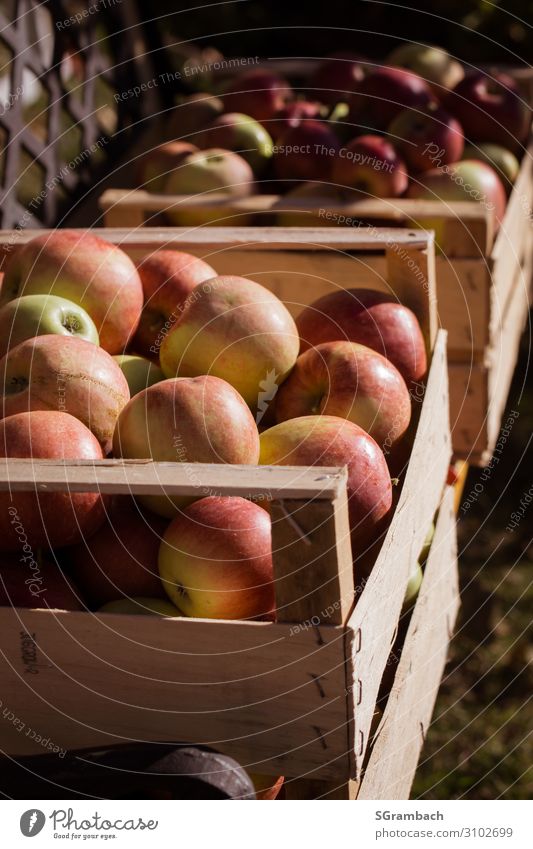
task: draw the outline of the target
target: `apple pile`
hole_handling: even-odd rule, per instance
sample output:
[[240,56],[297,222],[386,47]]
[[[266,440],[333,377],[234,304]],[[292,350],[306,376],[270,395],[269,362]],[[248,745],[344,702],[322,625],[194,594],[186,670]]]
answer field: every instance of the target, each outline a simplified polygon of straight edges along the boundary
[[[248,69],[223,84],[217,96],[197,93],[177,105],[171,125],[178,140],[151,149],[139,159],[136,177],[139,186],[159,193],[205,197],[214,192],[237,198],[259,192],[286,193],[287,197],[334,197],[338,202],[363,198],[410,198],[479,201],[493,208],[496,226],[504,215],[506,200],[518,172],[518,158],[530,128],[531,110],[520,97],[514,80],[505,74],[466,70],[443,49],[417,44],[405,44],[393,51],[382,66],[354,54],[335,54],[320,65],[303,87],[293,90],[288,80],[265,68]],[[176,225],[190,226],[208,222],[225,224],[223,208],[190,210],[176,205],[165,214]],[[244,214],[239,223],[250,223]]]
[[182,463],[195,493],[193,497],[38,491],[0,493],[0,604],[227,619],[274,618],[271,516],[267,507],[243,497],[224,497],[204,489],[195,469],[198,463],[347,467],[351,541],[355,561],[374,545],[388,525],[393,501],[391,472],[409,444],[412,387],[423,382],[427,368],[425,347],[418,321],[410,310],[383,294],[366,289],[337,290],[304,308],[295,320],[276,296],[252,279],[220,275],[204,260],[177,250],[156,250],[135,265],[123,250],[92,234],[76,231],[59,231],[30,240],[10,258],[0,294],[2,400],[0,454],[7,458],[98,461],[110,457]]

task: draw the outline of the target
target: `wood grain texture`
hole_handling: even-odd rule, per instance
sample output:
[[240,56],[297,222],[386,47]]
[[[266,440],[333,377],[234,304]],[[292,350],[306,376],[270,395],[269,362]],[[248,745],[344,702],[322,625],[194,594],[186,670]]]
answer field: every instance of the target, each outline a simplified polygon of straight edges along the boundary
[[440,509],[433,542],[424,572],[424,578],[409,626],[393,685],[370,755],[358,793],[358,799],[408,799],[419,757],[429,726],[445,665],[448,647],[459,607],[459,595],[457,561],[456,523],[453,487],[448,487]]

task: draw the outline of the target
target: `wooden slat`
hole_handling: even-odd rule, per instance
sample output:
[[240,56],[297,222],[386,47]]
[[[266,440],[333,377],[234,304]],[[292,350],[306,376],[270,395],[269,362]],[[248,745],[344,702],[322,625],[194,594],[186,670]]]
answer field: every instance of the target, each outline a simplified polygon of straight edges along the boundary
[[448,487],[440,509],[433,542],[425,569],[421,589],[409,626],[394,682],[365,771],[358,795],[361,800],[408,799],[422,745],[427,733],[445,664],[449,640],[453,631],[459,605],[456,529],[453,487]]
[[216,495],[297,499],[314,499],[332,501],[341,497],[346,488],[347,470],[327,467],[308,467],[258,466],[216,464],[155,462],[148,460],[67,461],[0,458],[0,490],[23,491],[34,487],[40,491],[61,491],[67,488],[74,492],[100,491],[105,493],[160,494],[163,490],[170,495],[197,495],[201,492]]
[[385,667],[397,624],[410,569],[417,560],[428,528],[439,505],[451,455],[447,369],[446,364],[446,333],[441,330],[438,335],[415,441],[403,487],[388,533],[369,578],[348,622],[350,632],[349,649],[353,665],[352,679],[348,681],[349,714],[354,717],[353,738],[355,765],[355,778],[359,777],[368,740],[371,723],[382,674]]

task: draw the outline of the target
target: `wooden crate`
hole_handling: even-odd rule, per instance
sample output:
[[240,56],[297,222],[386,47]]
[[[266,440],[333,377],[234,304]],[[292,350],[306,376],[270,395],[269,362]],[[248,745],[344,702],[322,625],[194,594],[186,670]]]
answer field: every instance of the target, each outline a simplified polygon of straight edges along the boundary
[[[423,401],[418,406],[414,445],[392,521],[355,607],[344,470],[271,467],[197,466],[193,483],[182,464],[106,460],[95,463],[11,460],[0,462],[0,488],[15,492],[30,489],[148,493],[195,494],[199,491],[268,499],[272,513],[278,622],[228,622],[21,609],[0,608],[3,686],[0,747],[14,756],[42,751],[33,733],[20,733],[16,721],[64,749],[139,740],[206,743],[233,756],[252,771],[288,775],[295,795],[300,782],[314,781],[314,795],[330,791],[342,797],[354,796],[361,776],[377,694],[397,626],[410,568],[421,550],[425,534],[441,502],[451,454],[446,359],[446,334],[436,328],[432,237],[428,234],[395,232],[395,237],[416,263],[399,262],[398,249],[371,233],[353,232],[350,249],[313,240],[307,234],[283,244],[221,241],[222,233],[196,233],[143,231],[104,233],[137,258],[163,245],[195,250],[219,267],[222,259],[280,293],[293,305],[316,298],[307,288],[338,285],[337,276],[353,285],[370,285],[381,278],[366,262],[367,252],[380,252],[387,265],[387,280],[393,291],[417,312],[427,340],[431,363]],[[0,234],[0,248],[9,244],[9,234]],[[424,269],[424,284],[413,269]],[[424,586],[432,586],[427,572]]]

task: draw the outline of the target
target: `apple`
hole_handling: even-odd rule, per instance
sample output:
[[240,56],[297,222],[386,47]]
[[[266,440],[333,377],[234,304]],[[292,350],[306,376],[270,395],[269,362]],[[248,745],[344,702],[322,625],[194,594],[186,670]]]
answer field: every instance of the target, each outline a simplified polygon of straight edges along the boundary
[[254,786],[257,800],[274,800],[279,796],[285,781],[284,776],[276,777],[259,773],[249,772],[248,774],[252,781]]
[[115,495],[110,500],[105,521],[99,529],[89,540],[85,540],[65,552],[65,562],[84,596],[93,607],[125,596],[165,597],[158,573],[157,560],[160,542],[167,524],[163,518],[143,512],[132,497],[125,495]]
[[158,146],[142,155],[137,164],[135,181],[139,188],[155,193],[162,193],[169,174],[179,167],[184,158],[189,154],[198,151],[198,146],[182,141],[172,141]]
[[428,83],[418,75],[402,68],[375,65],[358,84],[349,101],[350,110],[349,117],[351,121],[358,122],[361,118],[377,129],[385,129],[400,112],[408,108],[416,110],[425,108],[436,99]]
[[429,554],[433,540],[435,532],[435,525],[436,524],[432,523],[426,535],[421,553],[420,552],[419,561],[420,563],[424,563],[427,559]]
[[229,83],[222,97],[225,111],[242,113],[250,116],[260,122],[267,121],[279,111],[292,96],[292,91],[288,82],[278,75],[262,69],[254,69],[239,75]]
[[138,265],[138,270],[142,283],[144,295],[144,306],[133,344],[136,350],[148,358],[158,357],[162,338],[176,320],[183,308],[186,301],[197,285],[216,276],[216,271],[204,260],[184,252],[169,249],[155,251],[145,257]]
[[235,276],[218,276],[200,286],[189,300],[175,325],[164,339],[160,351],[161,368],[167,377],[187,377],[208,374],[224,379],[235,388],[254,412],[265,392],[274,391],[295,364],[298,355],[299,341],[295,323],[284,304],[271,292],[252,280]]
[[[95,532],[104,520],[104,501],[99,493],[87,493],[69,492],[66,483],[64,492],[6,491],[0,493],[0,550],[22,552],[27,558],[34,558],[39,547],[60,547],[73,544]],[[102,460],[103,456],[101,448],[93,434],[79,421],[67,413],[48,410],[39,410],[10,415],[0,420],[0,456],[6,458],[21,458],[67,460]]]
[[266,125],[272,138],[276,141],[287,131],[298,126],[306,119],[319,119],[323,110],[319,103],[301,100],[296,100],[288,103],[274,115],[274,117],[268,121]]
[[309,87],[313,95],[317,97],[324,103],[333,106],[340,101],[345,101],[363,79],[365,75],[365,60],[357,54],[346,52],[339,52],[325,59],[318,67],[309,80]]
[[402,608],[405,612],[405,609],[410,608],[417,598],[423,579],[423,572],[420,563],[416,562],[410,572],[403,603]]
[[136,329],[142,310],[143,296],[140,278],[133,262],[119,247],[89,233],[70,230],[58,230],[48,234],[42,234],[32,239],[14,253],[8,264],[0,296],[0,305],[24,295],[49,294],[68,299],[82,307],[95,323],[102,349],[112,354],[123,352]]
[[205,92],[197,92],[184,98],[177,104],[169,115],[169,128],[171,136],[180,139],[195,142],[197,134],[210,124],[217,116],[223,113],[224,107],[222,100],[212,94]]
[[[180,462],[185,464],[192,483],[196,485],[197,477],[194,467],[196,463],[256,464],[259,456],[259,437],[254,418],[238,392],[225,381],[213,376],[204,375],[194,378],[178,378],[162,381],[137,394],[125,407],[118,419],[113,440],[114,456],[135,459],[151,458],[158,461]],[[172,517],[180,506],[189,503],[190,498],[158,496],[139,496],[138,500],[160,515]],[[207,494],[200,490],[199,497]]]
[[496,228],[500,225],[505,213],[507,200],[504,186],[495,170],[485,163],[475,160],[463,160],[448,166],[444,166],[424,172],[416,182],[411,183],[408,192],[408,197],[420,199],[452,201],[468,201],[482,203],[486,209],[493,211]]
[[405,381],[392,363],[379,353],[363,345],[346,341],[335,341],[321,344],[308,350],[299,356],[294,368],[278,392],[275,403],[276,420],[280,422],[306,415],[328,415],[346,419],[360,426],[373,437],[383,450],[390,450],[407,430],[411,416],[411,401]]
[[[314,181],[310,181],[301,184],[291,189],[274,204],[271,209],[276,212],[276,223],[281,226],[289,227],[330,226],[338,226],[334,218],[326,219],[323,214],[324,203],[329,201],[333,205],[341,205],[347,202],[347,192],[336,185]],[[300,204],[305,201],[303,208]],[[311,205],[307,201],[312,201]]]
[[3,304],[0,310],[0,357],[4,356],[9,349],[28,339],[41,335],[55,334],[83,339],[98,346],[99,342],[98,332],[91,318],[79,305],[65,299],[52,295],[26,295]]
[[3,381],[2,404],[2,417],[26,411],[47,410],[58,410],[73,415],[89,428],[101,444],[103,451],[107,454],[111,447],[113,432],[118,415],[128,401],[130,396],[127,382],[118,364],[102,349],[82,339],[55,335],[45,335],[24,341],[8,352],[0,362],[0,374]]
[[448,96],[446,103],[449,108],[462,124],[466,139],[470,142],[489,142],[500,145],[513,151],[520,150],[527,137],[531,121],[531,110],[521,96],[514,80],[506,74],[496,73],[489,75],[479,71],[474,71],[467,74]]
[[410,388],[412,383],[423,380],[427,371],[427,361],[425,343],[418,320],[412,311],[383,293],[368,289],[341,289],[323,296],[305,308],[295,321],[300,335],[302,353],[312,346],[331,341],[346,340],[365,345],[382,354],[396,367]]
[[0,558],[0,606],[5,607],[40,609],[48,608],[58,610],[80,611],[85,609],[81,596],[78,590],[64,574],[55,562],[36,553],[28,555],[3,554]]
[[341,148],[334,164],[332,178],[334,183],[357,190],[373,197],[398,197],[406,191],[408,184],[407,168],[391,142],[381,136],[373,135],[364,135],[356,138],[345,147]]
[[166,530],[159,552],[159,569],[162,583],[170,599],[184,615],[198,618],[221,619],[247,619],[272,616],[275,602],[274,595],[270,516],[262,507],[241,497],[223,497],[211,496],[195,502],[174,519]]
[[255,175],[259,176],[265,169],[272,156],[272,139],[268,132],[259,122],[247,115],[239,113],[225,113],[214,120],[201,134],[198,139],[199,146],[204,149],[215,148],[221,148],[233,151],[242,156],[249,164]]
[[462,128],[458,121],[441,107],[436,104],[431,104],[423,110],[405,110],[397,115],[388,128],[388,133],[396,148],[400,152],[408,166],[414,173],[425,171],[443,165],[447,165],[457,161],[462,157],[464,146],[464,137]]
[[464,77],[464,70],[462,64],[451,56],[448,52],[437,46],[414,43],[404,43],[393,50],[387,58],[387,64],[405,69],[414,72],[424,79],[431,87],[438,98],[443,94],[443,90],[453,89]]
[[283,134],[274,148],[273,166],[275,175],[279,180],[300,181],[321,180],[328,181],[331,176],[335,160],[340,147],[339,142],[335,134],[325,123],[311,119],[303,121]]
[[389,516],[392,504],[392,484],[384,454],[374,439],[360,427],[352,422],[330,415],[309,415],[285,421],[266,430],[260,435],[260,464],[265,465],[347,467],[348,475],[348,498],[352,544],[355,556],[359,555],[365,547],[373,543],[382,531]]
[[158,615],[164,617],[176,618],[181,616],[180,611],[172,604],[167,600],[142,596],[134,598],[113,600],[104,604],[98,609],[98,613],[141,615]]
[[498,145],[489,143],[479,143],[465,146],[462,158],[468,160],[479,160],[487,164],[496,170],[508,194],[510,193],[518,175],[520,167],[520,164],[516,156],[510,151]]
[[142,390],[165,379],[163,372],[155,363],[144,357],[136,355],[123,354],[112,357],[122,370],[128,384],[130,395],[132,397]]

